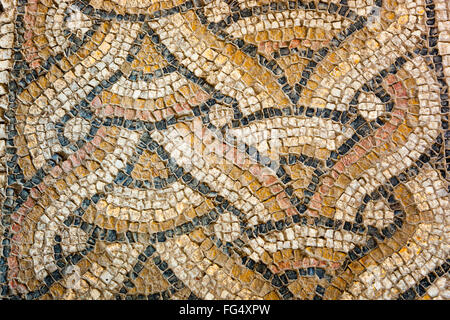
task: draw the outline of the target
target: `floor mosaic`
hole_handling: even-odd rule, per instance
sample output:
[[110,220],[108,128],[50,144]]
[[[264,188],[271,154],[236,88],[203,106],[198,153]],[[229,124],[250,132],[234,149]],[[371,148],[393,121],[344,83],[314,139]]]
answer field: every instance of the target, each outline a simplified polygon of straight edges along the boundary
[[0,293],[3,299],[439,299],[449,300],[450,132],[448,127],[450,64],[450,3],[446,0],[342,0],[316,1],[212,0],[0,0],[0,84],[1,220]]

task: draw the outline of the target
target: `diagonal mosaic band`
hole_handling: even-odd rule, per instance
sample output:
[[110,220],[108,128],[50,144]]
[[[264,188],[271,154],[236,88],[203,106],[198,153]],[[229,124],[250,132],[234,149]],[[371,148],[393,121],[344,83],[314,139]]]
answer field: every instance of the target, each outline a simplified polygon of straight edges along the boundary
[[0,292],[2,299],[241,299],[449,299],[450,133],[448,126],[450,63],[450,3],[445,0],[331,0],[327,1],[205,0],[1,0],[0,14],[1,218]]

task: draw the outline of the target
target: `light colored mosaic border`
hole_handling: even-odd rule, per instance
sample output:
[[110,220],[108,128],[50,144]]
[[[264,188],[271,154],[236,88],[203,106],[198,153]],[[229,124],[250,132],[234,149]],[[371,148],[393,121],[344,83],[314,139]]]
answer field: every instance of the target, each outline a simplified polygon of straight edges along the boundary
[[450,87],[450,1],[446,0],[435,0],[436,6],[436,16],[438,24],[439,34],[439,42],[438,46],[440,54],[443,58],[444,72],[446,77],[447,83]]

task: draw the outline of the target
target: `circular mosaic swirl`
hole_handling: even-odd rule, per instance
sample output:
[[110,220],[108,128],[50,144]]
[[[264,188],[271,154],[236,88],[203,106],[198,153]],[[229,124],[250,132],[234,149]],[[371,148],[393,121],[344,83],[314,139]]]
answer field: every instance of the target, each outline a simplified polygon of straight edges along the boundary
[[35,299],[400,299],[445,297],[449,266],[447,228],[449,202],[444,140],[448,138],[448,90],[437,45],[436,9],[432,1],[238,1],[41,1],[18,4],[16,19],[32,27],[26,34],[16,29],[18,52],[9,87],[9,109],[5,115],[10,124],[6,197],[2,210],[3,253],[1,259],[2,296]]

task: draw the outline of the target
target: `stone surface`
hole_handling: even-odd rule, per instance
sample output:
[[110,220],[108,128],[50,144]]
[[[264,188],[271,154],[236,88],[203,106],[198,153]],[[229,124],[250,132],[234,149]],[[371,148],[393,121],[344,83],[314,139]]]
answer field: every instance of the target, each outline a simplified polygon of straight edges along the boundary
[[238,1],[206,0],[201,1],[73,0],[1,1],[4,11],[0,13],[0,183],[1,220],[0,293],[3,299],[277,299],[449,299],[449,215],[450,133],[448,127],[450,64],[450,6],[447,0]]

